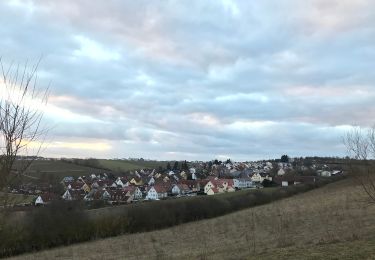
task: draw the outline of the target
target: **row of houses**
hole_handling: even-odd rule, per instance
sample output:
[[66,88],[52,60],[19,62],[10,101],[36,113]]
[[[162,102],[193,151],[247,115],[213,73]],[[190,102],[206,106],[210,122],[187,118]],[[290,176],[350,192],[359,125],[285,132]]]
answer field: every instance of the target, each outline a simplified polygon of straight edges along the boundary
[[181,180],[177,182],[165,181],[156,181],[151,177],[146,185],[139,185],[129,182],[125,182],[120,178],[114,181],[104,180],[98,180],[91,182],[85,181],[81,178],[74,182],[65,183],[66,189],[61,198],[65,200],[82,200],[86,201],[101,200],[107,201],[110,203],[130,203],[134,201],[145,200],[157,200],[164,199],[168,197],[185,196],[193,196],[199,194],[211,195],[228,192],[233,192],[240,189],[255,188],[255,183],[249,178],[227,179],[220,179],[216,177],[209,177],[211,178],[196,180]]

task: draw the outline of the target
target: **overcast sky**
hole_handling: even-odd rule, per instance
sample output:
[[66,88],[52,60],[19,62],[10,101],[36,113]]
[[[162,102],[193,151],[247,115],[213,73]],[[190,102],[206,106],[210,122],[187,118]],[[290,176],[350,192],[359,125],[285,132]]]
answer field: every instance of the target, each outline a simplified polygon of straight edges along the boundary
[[33,1],[0,1],[0,53],[5,63],[35,61],[43,54],[38,75],[40,88],[51,82],[51,93],[44,120],[51,128],[48,138],[49,145],[42,153],[46,156],[120,158],[135,157],[166,159],[208,160],[213,158],[243,160],[278,158],[283,154],[294,156],[342,156],[346,154],[340,138],[350,125],[369,126],[375,124],[375,0],[292,0],[234,1],[230,0],[162,1],[96,1],[90,0],[52,1],[37,0]]

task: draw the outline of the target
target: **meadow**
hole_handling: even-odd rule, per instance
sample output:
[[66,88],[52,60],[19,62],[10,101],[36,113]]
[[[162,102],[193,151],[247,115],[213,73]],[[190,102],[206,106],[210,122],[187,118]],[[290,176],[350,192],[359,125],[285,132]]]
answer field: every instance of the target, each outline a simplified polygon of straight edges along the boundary
[[[109,170],[120,172],[131,171],[148,168],[149,169],[157,169],[161,167],[165,169],[167,167],[168,161],[153,161],[133,160],[135,161],[129,160],[120,160],[110,159],[112,160],[104,159],[99,159],[99,164],[104,168],[111,169]],[[169,163],[173,166],[173,161]]]
[[[59,160],[35,160],[28,168],[25,173],[26,177],[29,177],[29,179],[37,178],[41,178],[47,175],[53,176],[62,180],[66,176],[70,176],[77,177],[94,173],[101,173],[105,170],[86,166],[78,165]],[[23,162],[17,162],[19,164]],[[17,163],[16,166],[17,168]]]

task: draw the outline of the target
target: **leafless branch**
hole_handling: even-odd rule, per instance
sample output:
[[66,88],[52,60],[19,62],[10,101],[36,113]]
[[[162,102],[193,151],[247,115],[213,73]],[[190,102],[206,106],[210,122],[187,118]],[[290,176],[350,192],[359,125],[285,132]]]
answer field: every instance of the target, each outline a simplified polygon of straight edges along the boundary
[[[5,187],[14,173],[23,174],[25,170],[29,167],[33,160],[25,160],[23,165],[14,166],[18,156],[29,156],[28,152],[32,150],[35,152],[31,158],[38,156],[43,144],[43,136],[45,136],[47,130],[43,128],[42,124],[43,112],[37,105],[46,105],[49,93],[49,85],[45,90],[40,90],[37,86],[38,77],[37,72],[41,59],[38,60],[36,64],[30,67],[27,62],[21,67],[19,63],[14,67],[13,61],[6,69],[0,57],[1,76],[0,87],[1,92],[0,107],[0,136],[1,134],[0,145],[1,149],[0,156],[0,188]],[[30,149],[31,146],[37,144],[36,149]]]
[[[359,127],[354,127],[349,131],[346,134],[343,139],[343,142],[347,149],[348,154],[350,158],[348,163],[351,175],[355,177],[358,182],[362,186],[365,193],[367,194],[371,201],[375,203],[375,136],[375,126],[367,129]],[[360,164],[356,164],[353,162],[358,162],[359,160]]]

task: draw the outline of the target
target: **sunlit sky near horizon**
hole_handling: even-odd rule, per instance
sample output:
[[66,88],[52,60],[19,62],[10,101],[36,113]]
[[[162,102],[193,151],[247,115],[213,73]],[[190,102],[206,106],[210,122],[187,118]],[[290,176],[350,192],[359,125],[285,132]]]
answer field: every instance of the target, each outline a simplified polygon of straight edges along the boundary
[[345,149],[340,139],[351,125],[372,126],[375,122],[375,0],[292,0],[236,1],[232,0],[182,1],[95,1],[91,0],[61,1],[13,1],[0,1],[0,54],[6,66],[13,62],[37,61],[43,55],[38,72],[38,85],[42,88],[51,83],[51,92],[48,105],[45,109],[44,123],[50,127],[46,146],[41,155],[51,157],[78,157],[117,158],[140,157],[154,159],[206,160],[231,158],[235,160],[248,160],[278,158],[283,154],[293,156],[345,156]]

